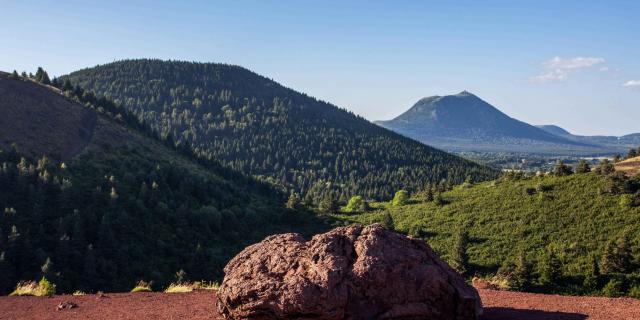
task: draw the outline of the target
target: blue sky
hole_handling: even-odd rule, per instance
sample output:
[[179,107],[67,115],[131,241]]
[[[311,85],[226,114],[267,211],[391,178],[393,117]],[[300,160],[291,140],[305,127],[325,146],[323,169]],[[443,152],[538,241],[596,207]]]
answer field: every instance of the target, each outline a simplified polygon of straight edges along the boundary
[[640,131],[640,18],[640,1],[297,1],[240,0],[228,1],[63,1],[0,0],[2,15],[0,22],[0,70],[33,70],[40,65],[55,75],[120,59],[145,57],[238,64],[271,78],[285,85],[351,110],[371,120],[389,119],[403,112],[421,97],[471,91],[513,117],[534,124],[558,124],[577,134],[623,134]]

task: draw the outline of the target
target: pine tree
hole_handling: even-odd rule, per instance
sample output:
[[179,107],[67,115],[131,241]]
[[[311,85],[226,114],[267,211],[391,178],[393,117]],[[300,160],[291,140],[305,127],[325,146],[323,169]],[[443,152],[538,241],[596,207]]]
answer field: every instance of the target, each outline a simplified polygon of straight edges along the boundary
[[429,202],[434,201],[434,197],[433,188],[430,183],[426,193],[426,201]]
[[34,80],[38,82],[42,82],[43,77],[44,73],[44,71],[42,67],[38,67],[36,72]]
[[434,202],[435,204],[441,206],[446,204],[446,202],[442,196],[442,194],[443,193],[439,192],[435,194]]
[[562,276],[562,266],[561,262],[553,250],[548,249],[542,256],[539,261],[538,268],[539,280],[540,284],[545,286],[557,284]]
[[467,249],[469,242],[469,237],[466,228],[462,227],[458,229],[456,234],[453,238],[453,243],[451,255],[451,266],[457,271],[462,274],[465,274],[467,271],[468,257],[467,253]]
[[42,78],[40,82],[46,85],[52,84],[51,83],[51,81],[47,72],[45,71],[43,71]]
[[381,224],[386,228],[390,230],[393,230],[394,228],[394,223],[393,218],[389,212],[385,212],[385,213],[382,218]]
[[324,213],[327,213],[332,214],[338,212],[339,208],[338,204],[334,199],[332,195],[328,193],[324,197],[321,201],[319,205],[319,210]]
[[615,168],[613,164],[606,158],[605,158],[601,160],[599,165],[596,169],[596,174],[607,175],[615,171]]
[[636,150],[637,149],[631,148],[633,149],[630,149],[626,157],[626,159],[628,159],[633,158],[638,156],[638,154]]
[[530,284],[532,271],[529,263],[526,259],[525,253],[521,251],[515,262],[515,265],[513,273],[513,285],[514,289],[522,291],[527,289]]
[[605,246],[600,262],[600,269],[603,274],[608,274],[612,273],[617,272],[616,251],[616,247],[614,242],[610,240]]
[[586,290],[589,290],[589,292],[593,292],[597,290],[599,285],[600,275],[600,269],[595,255],[590,255],[589,262],[585,271],[584,279],[583,284]]
[[12,74],[9,76],[14,79],[18,79],[19,78],[18,74],[16,70],[14,70]]
[[632,256],[631,249],[629,243],[629,238],[626,234],[619,238],[616,243],[616,261],[618,272],[622,273],[626,273],[630,271],[632,262]]
[[300,205],[300,198],[298,194],[294,192],[293,191],[290,195],[286,204],[286,208],[289,209],[294,210],[299,209]]
[[569,166],[565,165],[563,161],[562,160],[558,160],[554,170],[554,174],[557,176],[564,176],[571,175],[573,172],[571,168]]
[[581,159],[578,164],[576,168],[576,173],[581,174],[587,173],[591,171],[591,168],[589,164],[586,160],[582,159]]

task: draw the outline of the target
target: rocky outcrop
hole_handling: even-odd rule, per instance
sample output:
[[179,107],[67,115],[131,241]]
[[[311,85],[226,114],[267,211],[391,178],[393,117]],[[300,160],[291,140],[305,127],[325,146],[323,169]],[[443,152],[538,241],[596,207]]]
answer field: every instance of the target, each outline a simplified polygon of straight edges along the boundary
[[482,310],[479,296],[475,289],[465,283],[464,279],[438,257],[424,241],[408,237],[385,229],[378,224],[365,227],[359,226],[341,227],[324,234],[314,236],[310,241],[305,241],[299,234],[286,234],[271,236],[259,243],[248,247],[229,262],[225,269],[225,277],[217,296],[219,310],[228,319],[461,319],[477,319]]

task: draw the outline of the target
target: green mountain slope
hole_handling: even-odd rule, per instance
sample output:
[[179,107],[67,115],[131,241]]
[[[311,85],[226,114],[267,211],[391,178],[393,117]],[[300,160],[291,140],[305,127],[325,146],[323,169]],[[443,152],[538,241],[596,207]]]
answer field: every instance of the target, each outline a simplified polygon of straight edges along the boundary
[[[77,92],[87,107],[72,101],[77,98],[72,91],[65,92],[69,99],[43,86],[25,79],[12,79],[0,73],[0,93],[9,88],[13,98],[0,98],[0,107],[13,129],[20,133],[18,149],[4,147],[0,154],[0,274],[0,293],[6,294],[21,280],[33,280],[45,276],[58,285],[58,292],[89,291],[127,291],[141,278],[162,287],[174,279],[175,273],[182,269],[189,280],[213,280],[222,277],[222,268],[228,260],[247,245],[260,240],[269,234],[293,231],[307,233],[323,228],[324,224],[307,212],[284,209],[285,195],[265,185],[208,161],[196,161],[127,126],[122,114],[109,101],[92,99],[90,95]],[[74,156],[59,160],[60,151],[72,141],[74,130],[61,129],[70,124],[81,124],[86,113],[93,121],[91,126],[77,125],[90,131],[81,135],[90,138],[77,148]],[[11,143],[15,133],[0,138],[4,143]],[[24,133],[30,128],[34,128],[33,133]]]
[[[617,241],[626,235],[634,257],[639,257],[640,251],[640,177],[635,177],[635,185],[626,182],[612,183],[612,178],[592,173],[559,177],[551,176],[480,183],[470,187],[460,186],[443,194],[444,204],[426,200],[422,195],[414,196],[405,206],[394,206],[386,202],[373,203],[371,212],[356,214],[343,214],[335,216],[347,223],[357,222],[362,223],[381,222],[392,225],[398,230],[424,238],[433,246],[436,251],[453,263],[455,259],[456,236],[461,229],[467,231],[470,239],[466,250],[468,275],[493,275],[504,265],[516,264],[522,254],[532,273],[526,277],[530,287],[521,289],[559,292],[577,294],[602,294],[603,286],[611,279],[624,278],[624,291],[640,284],[640,265],[630,262],[625,270],[612,271],[599,279],[596,286],[589,288],[583,285],[584,278],[588,273],[592,255],[601,264],[608,241]],[[540,285],[539,280],[541,270],[539,265],[544,263],[550,251],[558,258],[560,275],[555,283]],[[612,194],[602,191],[610,189],[612,185],[620,185],[636,194]],[[604,266],[600,265],[601,273],[605,273]]]
[[199,155],[217,160],[234,169],[286,187],[306,195],[306,200],[316,204],[328,195],[344,200],[355,194],[378,199],[389,198],[398,188],[419,189],[426,183],[447,179],[460,184],[468,175],[477,180],[493,178],[498,173],[494,170],[437,150],[374,125],[363,119],[329,104],[284,87],[273,81],[240,67],[220,64],[151,60],[125,60],[78,71],[62,78],[100,95],[111,97],[157,133],[193,150]]

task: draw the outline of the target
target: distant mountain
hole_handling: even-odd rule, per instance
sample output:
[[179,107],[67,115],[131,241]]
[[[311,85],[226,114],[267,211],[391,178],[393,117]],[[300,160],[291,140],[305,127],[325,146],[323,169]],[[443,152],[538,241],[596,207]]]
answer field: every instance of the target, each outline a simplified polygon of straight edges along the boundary
[[457,94],[445,96],[434,96],[421,99],[408,110],[394,119],[386,121],[376,121],[379,125],[420,141],[446,150],[459,151],[518,152],[531,152],[550,153],[565,152],[569,153],[584,152],[588,153],[601,152],[602,148],[584,141],[576,141],[562,136],[557,129],[548,128],[544,130],[508,116],[490,104],[466,91]]
[[[418,190],[426,183],[448,179],[459,184],[469,175],[476,181],[496,177],[496,171],[422,144],[377,126],[351,113],[288,88],[241,67],[221,64],[152,60],[126,60],[77,71],[61,78],[95,93],[112,98],[158,134],[206,158],[217,160],[229,167],[302,194],[307,202],[314,204],[329,196],[343,200],[357,193],[367,198],[388,199],[400,188]],[[549,134],[548,139],[559,139]]]
[[587,136],[575,135],[560,127],[555,125],[538,125],[537,127],[557,136],[578,142],[602,146],[620,152],[627,151],[624,149],[633,148],[637,148],[640,144],[640,133],[629,134],[622,136]]
[[284,209],[287,195],[210,161],[197,160],[152,138],[138,128],[127,113],[110,102],[79,90],[58,91],[25,78],[16,79],[0,72],[0,210],[0,294],[7,294],[21,280],[39,280],[43,275],[56,284],[60,293],[70,293],[76,290],[94,292],[99,290],[128,291],[141,279],[165,286],[175,279],[175,273],[182,269],[189,280],[219,280],[226,262],[246,246],[274,233],[299,232],[310,234],[323,227],[323,222],[305,211]]

